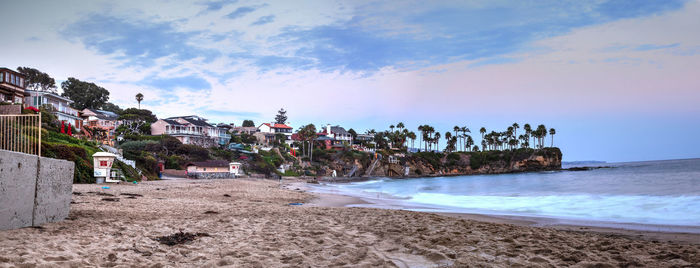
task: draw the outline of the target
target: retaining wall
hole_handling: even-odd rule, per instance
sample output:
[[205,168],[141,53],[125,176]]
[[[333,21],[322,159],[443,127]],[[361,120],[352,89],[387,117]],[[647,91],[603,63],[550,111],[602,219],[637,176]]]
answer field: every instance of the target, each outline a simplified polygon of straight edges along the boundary
[[0,150],[0,230],[14,229],[29,226],[37,226],[49,222],[56,222],[64,219],[69,215],[74,169],[74,163],[69,161],[43,157],[15,152]]

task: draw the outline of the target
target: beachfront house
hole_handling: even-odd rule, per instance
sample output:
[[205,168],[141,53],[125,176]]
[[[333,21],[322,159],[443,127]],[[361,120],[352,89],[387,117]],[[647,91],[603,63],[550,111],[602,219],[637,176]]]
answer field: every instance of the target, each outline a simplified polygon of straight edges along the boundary
[[114,112],[95,109],[89,109],[87,108],[80,112],[81,119],[83,117],[83,122],[82,126],[86,126],[92,128],[98,128],[104,130],[107,136],[102,142],[104,143],[113,144],[113,140],[115,139],[115,130],[121,123],[118,119],[118,115]]
[[269,144],[274,141],[276,134],[281,134],[285,136],[285,143],[290,144],[293,142],[291,138],[293,128],[285,124],[271,123],[263,123],[257,128],[258,132],[254,134],[258,139],[258,141],[264,144]]
[[239,135],[245,133],[249,135],[253,135],[254,133],[258,132],[258,128],[256,127],[244,127],[240,126],[236,127],[235,126],[231,128],[230,132],[236,134],[234,135]]
[[186,116],[172,117],[164,119],[160,119],[151,125],[151,135],[167,135],[175,137],[184,144],[191,144],[206,147],[212,147],[218,145],[226,145],[230,141],[231,137],[226,128],[221,128],[207,123],[207,119],[197,116],[191,115],[193,116]]
[[70,107],[70,105],[73,101],[67,98],[51,92],[30,90],[26,90],[27,95],[25,98],[25,104],[28,106],[32,106],[38,108],[43,105],[51,105],[53,108],[53,113],[59,121],[63,122],[67,126],[69,123],[79,131],[80,131],[83,124],[83,119],[79,115],[79,111]]
[[195,162],[191,162],[186,165],[187,169],[187,177],[194,179],[204,179],[227,178],[235,178],[236,175],[240,174],[240,170],[241,164],[236,162],[230,162],[223,160],[207,160],[209,161]]
[[20,73],[7,68],[0,68],[0,102],[22,104],[24,99],[26,96],[26,85],[25,76]]
[[318,141],[322,141],[326,144],[327,150],[332,148],[340,150],[345,148],[346,145],[351,145],[353,141],[352,135],[342,127],[338,126],[331,126],[329,123],[322,132],[317,133],[318,138],[319,137]]

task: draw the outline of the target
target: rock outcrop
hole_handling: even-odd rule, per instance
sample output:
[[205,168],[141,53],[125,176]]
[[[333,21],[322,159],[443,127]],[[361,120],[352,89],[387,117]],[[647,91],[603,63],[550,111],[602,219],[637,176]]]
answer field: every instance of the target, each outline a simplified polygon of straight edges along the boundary
[[490,174],[557,170],[561,169],[562,154],[558,148],[546,148],[541,150],[523,149],[508,151],[462,152],[445,154],[439,153],[418,153],[399,159],[399,163],[391,163],[383,160],[370,176],[405,177],[405,167],[409,169],[408,176],[430,176],[453,175]]

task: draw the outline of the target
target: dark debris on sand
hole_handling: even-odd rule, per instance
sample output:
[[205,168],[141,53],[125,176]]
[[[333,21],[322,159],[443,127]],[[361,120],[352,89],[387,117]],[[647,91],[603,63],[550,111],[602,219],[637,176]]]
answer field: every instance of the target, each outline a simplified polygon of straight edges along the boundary
[[187,242],[195,240],[198,237],[209,237],[210,235],[206,233],[196,233],[194,234],[180,231],[180,232],[167,236],[163,236],[155,238],[154,240],[158,241],[163,244],[170,246],[187,243]]
[[144,196],[140,194],[128,193],[121,193],[120,195],[128,196],[133,197],[142,197]]
[[117,202],[119,202],[119,198],[103,198],[100,200],[104,201]]
[[204,214],[219,214],[219,212],[215,211],[207,210],[209,211],[205,211]]

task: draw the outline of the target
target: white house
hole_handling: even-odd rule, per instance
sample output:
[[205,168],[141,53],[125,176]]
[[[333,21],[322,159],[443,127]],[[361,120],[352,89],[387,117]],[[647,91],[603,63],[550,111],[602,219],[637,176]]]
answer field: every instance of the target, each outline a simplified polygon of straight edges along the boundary
[[38,108],[44,104],[52,105],[54,109],[53,114],[56,115],[58,120],[65,123],[67,126],[70,122],[79,132],[83,124],[83,120],[79,115],[79,111],[74,109],[69,106],[74,101],[51,92],[29,90],[24,91],[29,95],[25,97],[25,105],[32,106]]

